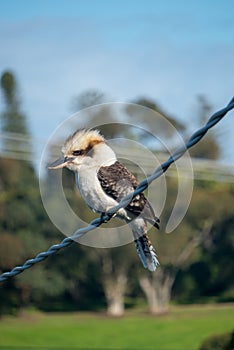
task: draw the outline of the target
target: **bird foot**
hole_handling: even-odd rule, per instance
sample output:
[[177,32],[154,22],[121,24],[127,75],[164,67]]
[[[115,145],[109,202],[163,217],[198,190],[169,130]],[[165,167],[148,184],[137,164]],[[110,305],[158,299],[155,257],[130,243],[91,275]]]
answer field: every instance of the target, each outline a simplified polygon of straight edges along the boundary
[[[112,218],[116,216],[118,214],[115,213],[111,215],[112,214],[108,214],[108,210],[107,212],[103,212],[101,213],[101,217],[100,217],[103,222],[106,223]],[[103,217],[108,216],[108,220],[106,217],[106,219]]]

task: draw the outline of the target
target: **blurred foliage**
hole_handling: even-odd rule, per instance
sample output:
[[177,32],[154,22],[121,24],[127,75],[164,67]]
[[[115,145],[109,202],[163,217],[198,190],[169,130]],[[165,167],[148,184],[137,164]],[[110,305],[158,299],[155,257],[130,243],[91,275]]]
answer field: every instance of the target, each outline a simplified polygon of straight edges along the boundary
[[[234,243],[233,235],[234,225],[232,204],[234,195],[232,185],[200,181],[196,182],[192,200],[188,212],[180,226],[171,235],[164,235],[163,229],[175,201],[177,193],[177,180],[167,177],[167,201],[161,219],[161,233],[151,229],[150,237],[157,250],[161,264],[159,268],[162,281],[168,273],[175,278],[171,296],[175,302],[188,303],[199,302],[203,300],[234,301],[234,289],[232,273],[234,269],[233,263]],[[44,310],[94,310],[103,309],[115,296],[114,291],[118,289],[118,281],[122,280],[122,289],[119,293],[126,297],[129,305],[134,306],[143,295],[138,280],[144,276],[152,276],[142,268],[133,244],[111,249],[96,249],[75,243],[67,249],[62,250],[42,263],[3,284],[0,290],[0,313],[15,313],[21,308],[31,305]],[[59,242],[64,237],[52,224],[46,214],[40,199],[37,175],[31,163],[12,159],[0,158],[0,271],[4,272],[45,250],[52,244]],[[21,133],[30,138],[26,115],[22,113],[19,101],[19,90],[14,74],[8,71],[1,76],[1,89],[5,104],[1,116],[1,132]],[[100,126],[101,132],[110,138],[124,136],[138,141],[150,137],[135,128],[125,128],[121,122],[113,118],[109,106],[103,104],[94,118],[105,117],[108,123]],[[185,126],[162,110],[155,101],[144,98],[140,98],[126,110],[126,120],[136,124],[145,119],[136,104],[147,107],[149,116],[156,111],[163,115],[173,127],[183,133],[187,132]],[[75,188],[74,174],[64,169],[63,174],[63,183],[65,195],[74,212],[78,213],[84,221],[89,222],[95,216],[85,204]],[[100,103],[106,100],[105,95],[97,90],[91,90],[79,95],[74,103],[77,109],[91,106],[95,103]],[[219,147],[215,137],[210,135],[205,142],[201,151],[194,149],[193,156],[217,159]],[[199,246],[195,245],[186,259],[179,259],[196,238],[201,236],[208,222],[211,226],[210,232],[200,240]],[[173,137],[173,129],[167,130],[162,123],[160,131],[168,137]],[[200,100],[202,118],[206,118],[207,107],[204,100]],[[15,148],[14,140],[8,140],[4,147]],[[159,280],[157,286],[161,286]],[[50,177],[49,171],[46,176]]]
[[106,98],[105,94],[97,89],[90,89],[88,90],[83,92],[77,96],[73,97],[72,101],[71,108],[73,112],[76,112],[85,108],[86,108],[99,104],[104,103],[106,100]]
[[159,105],[159,104],[154,101],[154,100],[146,98],[147,97],[141,97],[133,101],[133,103],[138,105],[146,107],[158,113],[164,118],[168,120],[176,129],[176,130],[181,132],[185,131],[185,126],[175,118],[173,116],[169,116],[169,114],[162,109]]
[[210,336],[206,339],[203,342],[199,349],[200,350],[233,350],[234,348],[234,331],[231,333],[217,334]]
[[[219,145],[217,141],[217,134],[215,130],[212,130],[212,133],[210,132],[207,133],[206,136],[189,151],[191,156],[196,158],[207,159],[211,159],[215,160],[218,159],[221,154],[220,146]],[[212,107],[208,101],[207,100],[205,96],[201,95],[199,95],[197,99],[197,116],[196,120],[198,121],[198,127],[200,127],[205,124],[208,120],[212,113]]]

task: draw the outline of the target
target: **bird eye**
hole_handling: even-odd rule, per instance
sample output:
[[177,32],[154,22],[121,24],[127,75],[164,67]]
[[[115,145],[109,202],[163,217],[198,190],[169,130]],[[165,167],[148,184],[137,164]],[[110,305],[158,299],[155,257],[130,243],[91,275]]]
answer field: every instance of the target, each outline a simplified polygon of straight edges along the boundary
[[77,156],[83,155],[84,154],[84,150],[76,150],[72,152],[72,155]]

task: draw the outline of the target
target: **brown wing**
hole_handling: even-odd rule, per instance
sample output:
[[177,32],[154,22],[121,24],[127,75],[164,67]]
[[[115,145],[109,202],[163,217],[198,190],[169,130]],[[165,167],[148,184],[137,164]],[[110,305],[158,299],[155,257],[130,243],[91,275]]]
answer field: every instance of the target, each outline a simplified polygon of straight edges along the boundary
[[[108,195],[120,202],[122,198],[133,191],[137,186],[138,182],[134,175],[122,164],[118,160],[115,163],[109,166],[103,167],[100,168],[97,174],[97,176],[104,191]],[[135,216],[139,216],[144,209],[143,218],[148,221],[153,225],[158,228],[158,224],[159,220],[155,215],[154,211],[150,204],[145,197],[143,193],[140,193],[130,202],[126,208],[129,212]]]

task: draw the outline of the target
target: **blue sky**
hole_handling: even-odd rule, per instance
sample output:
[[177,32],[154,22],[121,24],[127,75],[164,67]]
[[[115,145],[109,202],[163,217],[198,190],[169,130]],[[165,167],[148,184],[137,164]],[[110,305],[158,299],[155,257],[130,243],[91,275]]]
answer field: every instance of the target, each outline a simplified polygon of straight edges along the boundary
[[[28,116],[33,136],[45,141],[58,124],[71,114],[70,105],[73,97],[90,88],[97,88],[106,93],[110,101],[130,101],[139,96],[147,96],[154,99],[167,111],[184,122],[193,124],[195,118],[194,111],[197,94],[205,94],[215,110],[224,106],[234,94],[233,74],[234,70],[234,4],[232,0],[216,1],[168,1],[137,1],[125,0],[115,1],[43,0],[39,1],[29,0],[0,0],[0,74],[6,69],[13,69],[18,79],[22,93],[23,108]],[[216,129],[219,132],[224,151],[224,160],[234,162],[233,147],[234,115],[232,111]]]

